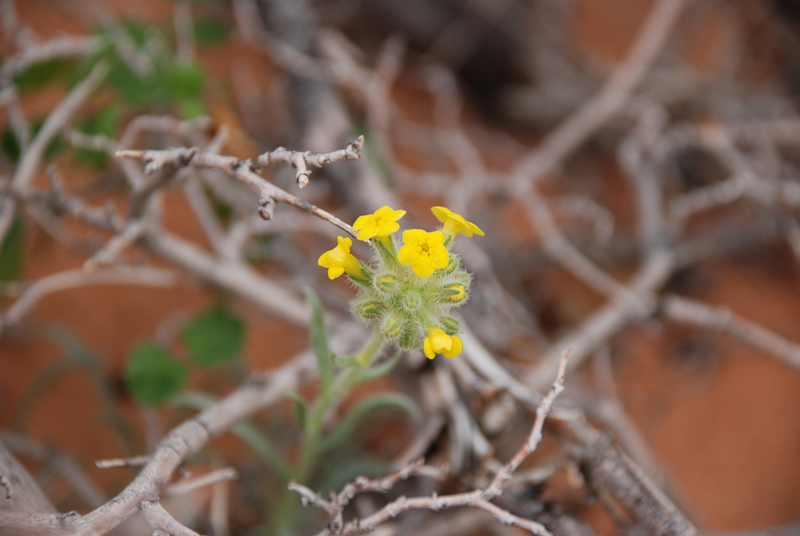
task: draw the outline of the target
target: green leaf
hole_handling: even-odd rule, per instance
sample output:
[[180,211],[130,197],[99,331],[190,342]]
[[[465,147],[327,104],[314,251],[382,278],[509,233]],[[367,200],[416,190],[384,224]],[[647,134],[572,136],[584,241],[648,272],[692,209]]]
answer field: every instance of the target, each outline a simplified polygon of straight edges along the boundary
[[196,363],[205,367],[212,367],[230,360],[240,355],[244,344],[245,327],[241,318],[226,308],[216,307],[208,311],[196,316],[185,326],[181,333],[182,340],[188,352]]
[[[263,433],[251,422],[246,419],[237,423],[231,428],[232,432],[255,452],[270,468],[274,470],[283,481],[288,481],[290,477],[290,470],[279,449],[270,438]],[[193,392],[178,394],[170,401],[171,405],[178,407],[188,407],[200,410],[204,410],[214,404],[218,400],[214,396],[204,393]]]
[[12,163],[16,163],[19,159],[21,151],[21,147],[18,139],[14,131],[10,127],[3,132],[1,142],[3,151]]
[[305,430],[306,426],[308,410],[307,402],[297,393],[293,391],[286,392],[286,397],[292,400],[294,403],[293,407],[295,419],[298,426],[301,430]]
[[419,411],[415,402],[404,394],[388,392],[374,395],[362,401],[350,411],[333,431],[321,440],[319,447],[320,452],[331,450],[345,443],[350,437],[364,418],[374,411],[381,409],[398,409],[412,416],[418,415]]
[[187,98],[179,100],[178,105],[180,115],[182,119],[189,120],[196,119],[207,115],[207,111],[204,102],[199,98]]
[[317,361],[322,393],[327,392],[332,380],[332,354],[328,345],[327,334],[324,322],[324,315],[321,303],[312,289],[308,288],[306,291],[306,302],[311,312],[310,329],[311,344]]
[[188,99],[197,99],[200,95],[203,89],[205,82],[205,72],[203,66],[198,62],[190,60],[182,60],[173,64],[167,73],[166,80],[166,87],[171,97],[181,100]]
[[108,82],[119,91],[123,98],[134,108],[143,108],[148,107],[155,103],[167,103],[168,97],[163,76],[157,69],[147,75],[140,76],[133,71],[122,61],[118,59],[113,64],[107,76]]
[[41,87],[57,78],[65,78],[71,71],[75,65],[73,61],[60,58],[40,63],[35,63],[14,77],[14,84],[21,93]]
[[194,22],[194,31],[196,40],[200,44],[213,44],[222,42],[227,38],[229,29],[221,20],[214,18],[207,17],[198,19]]
[[13,281],[18,279],[21,272],[23,259],[23,226],[22,219],[19,214],[15,214],[5,238],[0,249],[0,281]]
[[144,404],[157,405],[167,400],[181,388],[187,377],[187,370],[185,366],[173,358],[164,347],[154,342],[144,342],[135,347],[127,362],[124,377],[125,383],[132,396]]

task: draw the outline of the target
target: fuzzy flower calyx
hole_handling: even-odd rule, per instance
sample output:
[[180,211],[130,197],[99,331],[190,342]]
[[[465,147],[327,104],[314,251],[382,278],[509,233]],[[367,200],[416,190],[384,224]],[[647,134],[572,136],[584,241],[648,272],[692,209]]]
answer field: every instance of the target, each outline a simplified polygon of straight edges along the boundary
[[468,221],[462,216],[444,207],[437,206],[430,209],[438,220],[444,224],[444,233],[455,237],[459,232],[471,237],[475,234],[482,236],[486,234],[474,223]]
[[353,226],[354,230],[358,231],[357,238],[360,240],[366,240],[375,237],[382,238],[387,237],[399,230],[399,224],[396,222],[405,215],[407,211],[401,210],[393,210],[388,206],[384,206],[376,211],[374,214],[360,216],[355,222]]
[[361,278],[365,277],[360,263],[357,258],[350,254],[350,248],[352,245],[352,240],[348,238],[338,237],[338,245],[334,248],[322,254],[318,260],[318,265],[323,267],[328,268],[328,277],[332,280],[340,276],[345,272],[354,276]]
[[403,231],[404,246],[398,251],[397,258],[400,263],[411,267],[414,273],[421,278],[429,278],[436,269],[442,269],[447,267],[450,261],[449,253],[444,244],[445,238],[441,231],[429,232],[417,229]]
[[446,334],[442,329],[438,328],[430,327],[428,331],[428,335],[425,339],[424,344],[424,353],[429,359],[433,359],[437,353],[442,353],[448,358],[452,358],[460,354],[463,348],[461,339],[457,336],[451,336]]

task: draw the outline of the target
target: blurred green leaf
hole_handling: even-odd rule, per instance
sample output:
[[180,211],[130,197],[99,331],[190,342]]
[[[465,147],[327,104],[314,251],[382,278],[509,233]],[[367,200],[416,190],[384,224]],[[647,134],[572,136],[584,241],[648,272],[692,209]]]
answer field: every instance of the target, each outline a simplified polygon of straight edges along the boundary
[[[21,147],[18,138],[12,129],[7,129],[2,136],[2,149],[12,162],[17,162],[21,154]],[[45,160],[49,160],[65,148],[66,144],[59,136],[50,141],[45,149],[43,157]],[[31,136],[36,137],[42,126],[45,120],[39,120],[31,123]]]
[[198,98],[189,98],[187,99],[180,99],[178,102],[179,114],[182,118],[187,120],[196,119],[207,115],[207,111],[204,102]]
[[202,65],[198,61],[185,60],[174,63],[168,70],[166,80],[166,87],[171,97],[181,100],[188,99],[197,99],[200,95],[203,89],[205,81],[205,71]]
[[22,219],[19,214],[15,214],[5,238],[0,249],[0,281],[13,281],[19,279],[22,267],[23,255],[23,226]]
[[135,108],[145,108],[157,103],[164,103],[168,98],[163,76],[156,70],[147,75],[139,75],[131,70],[123,61],[117,59],[113,64],[109,72],[107,80],[112,86],[116,88],[127,102]]
[[21,151],[21,147],[18,138],[12,129],[8,128],[3,132],[1,142],[3,151],[12,163],[16,163],[19,159]]
[[196,41],[201,44],[213,44],[222,42],[227,38],[229,31],[227,26],[221,21],[215,18],[206,17],[197,19],[194,24],[194,31]]
[[39,88],[58,78],[66,79],[71,74],[74,69],[75,65],[74,61],[67,60],[61,58],[34,64],[29,67],[14,77],[14,84],[20,93]]
[[318,298],[312,289],[308,288],[306,291],[306,301],[311,313],[310,328],[310,333],[311,343],[317,362],[318,367],[322,394],[327,393],[332,380],[332,356],[328,344],[326,328],[324,322],[324,316],[322,306]]
[[140,402],[151,405],[157,405],[167,400],[182,387],[187,377],[187,370],[185,366],[173,358],[163,346],[153,342],[145,342],[136,346],[133,350],[126,365],[124,380],[127,387],[131,394]]
[[194,317],[184,328],[181,333],[182,340],[188,352],[196,363],[205,367],[211,367],[228,361],[238,356],[241,352],[244,344],[245,329],[243,320],[225,307],[215,307],[210,310]]
[[293,407],[293,412],[297,425],[301,430],[305,430],[306,426],[308,410],[307,402],[297,393],[293,391],[289,391],[285,395],[294,402]]
[[113,40],[110,36],[101,34],[101,39],[96,50],[79,60],[76,66],[73,70],[70,77],[70,85],[74,85],[86,78],[100,60],[110,56],[114,50],[114,45]]
[[351,410],[331,433],[321,440],[319,447],[320,452],[333,449],[345,443],[350,437],[364,418],[374,411],[385,409],[395,409],[400,410],[412,416],[418,415],[419,411],[415,402],[408,397],[400,393],[389,393],[376,394],[362,401]]

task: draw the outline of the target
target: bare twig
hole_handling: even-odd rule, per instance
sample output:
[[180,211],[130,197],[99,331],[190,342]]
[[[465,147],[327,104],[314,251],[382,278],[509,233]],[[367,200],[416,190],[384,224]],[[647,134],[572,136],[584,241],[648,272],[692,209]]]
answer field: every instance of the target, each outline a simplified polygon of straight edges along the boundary
[[641,29],[625,60],[614,72],[599,91],[576,112],[563,122],[540,143],[536,150],[530,153],[515,166],[512,174],[514,187],[519,191],[527,191],[537,179],[551,173],[561,161],[575,150],[601,127],[624,106],[630,94],[635,90],[663,47],[673,26],[684,7],[691,0],[659,0],[652,9]]
[[43,277],[31,284],[14,303],[0,316],[0,332],[17,323],[42,297],[52,293],[79,287],[91,285],[143,285],[163,287],[168,287],[176,285],[176,277],[173,272],[161,269],[138,267],[119,267],[115,269],[99,270],[89,273],[82,270],[68,270]]
[[[413,498],[400,497],[367,517],[342,524],[342,502],[346,505],[355,493],[362,491],[386,491],[402,478],[402,471],[408,470],[409,476],[414,465],[397,472],[383,480],[373,481],[366,479],[359,479],[347,486],[329,502],[304,486],[293,483],[289,487],[300,493],[305,504],[312,504],[326,511],[331,518],[329,528],[319,532],[317,536],[360,534],[371,531],[381,524],[405,511],[417,509],[428,509],[436,512],[457,507],[471,507],[486,511],[505,525],[519,527],[535,535],[542,536],[550,536],[550,532],[540,523],[514,515],[489,501],[501,495],[504,482],[509,479],[523,461],[536,449],[540,440],[544,421],[556,397],[562,393],[568,353],[564,353],[557,376],[550,392],[541,402],[537,410],[537,416],[527,441],[511,460],[494,478],[486,489],[477,489],[471,492],[440,496]],[[418,467],[425,467],[418,461]]]
[[161,506],[158,499],[147,499],[140,502],[140,509],[150,525],[155,531],[160,530],[171,536],[200,536],[199,534],[178,522]]
[[710,306],[697,301],[673,295],[668,295],[662,299],[664,313],[669,319],[706,328],[724,331],[741,340],[772,354],[793,367],[800,368],[800,345],[792,342],[763,327],[742,318],[734,314],[726,308]]
[[238,474],[236,470],[232,468],[221,468],[193,478],[180,481],[165,488],[162,492],[168,495],[181,495],[202,487],[216,484],[218,482],[238,479]]
[[[240,181],[254,190],[259,194],[260,214],[264,219],[270,219],[271,215],[269,209],[272,203],[277,202],[291,204],[327,221],[356,238],[357,233],[349,225],[327,212],[287,192],[262,178],[255,173],[255,163],[242,161],[236,158],[200,152],[190,149],[173,149],[162,151],[150,151],[128,150],[118,151],[115,156],[141,159],[146,162],[145,173],[154,173],[168,165],[178,167],[188,165],[200,168],[217,169]],[[346,149],[325,154],[313,154],[288,151],[281,149],[260,156],[257,161],[262,165],[277,162],[289,162],[298,169],[297,177],[308,176],[308,165],[320,167],[328,163],[358,158],[358,152],[363,144],[363,136]]]
[[152,456],[136,456],[138,457],[113,459],[105,460],[99,460],[95,462],[96,467],[105,469],[106,468],[131,467],[140,467],[145,465],[152,461]]

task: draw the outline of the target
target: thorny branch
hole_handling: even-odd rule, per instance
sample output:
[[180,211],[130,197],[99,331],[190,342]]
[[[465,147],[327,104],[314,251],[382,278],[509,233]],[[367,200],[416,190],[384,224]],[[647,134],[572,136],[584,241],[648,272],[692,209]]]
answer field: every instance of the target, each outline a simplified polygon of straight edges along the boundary
[[373,481],[363,477],[347,485],[337,494],[332,494],[331,501],[327,501],[307,488],[296,483],[291,483],[289,488],[300,493],[304,505],[312,505],[324,509],[331,519],[328,529],[320,532],[317,536],[360,534],[371,531],[380,524],[408,510],[423,509],[438,511],[459,507],[471,507],[486,511],[505,525],[519,527],[537,536],[551,536],[550,532],[540,523],[514,515],[489,501],[502,494],[504,482],[510,479],[520,465],[536,448],[541,440],[544,422],[557,396],[564,391],[564,380],[569,352],[565,352],[562,356],[556,378],[548,395],[543,398],[536,411],[536,418],[527,440],[508,464],[501,469],[485,489],[477,489],[471,492],[440,496],[413,498],[400,497],[366,518],[354,520],[345,524],[342,517],[343,510],[356,494],[370,491],[377,492],[387,492],[398,482],[413,476],[441,476],[441,471],[424,466],[420,460],[382,479]]
[[[724,308],[665,293],[662,288],[678,271],[713,255],[693,246],[692,218],[746,199],[782,219],[777,234],[800,253],[800,232],[792,212],[800,203],[800,191],[792,174],[783,172],[779,147],[796,146],[800,125],[798,120],[671,124],[669,105],[653,95],[639,95],[690,0],[657,0],[623,61],[588,100],[558,123],[536,147],[497,171],[485,162],[475,129],[465,125],[457,78],[447,65],[426,66],[422,77],[434,100],[435,128],[425,129],[394,124],[399,111],[391,96],[408,44],[400,38],[387,39],[374,67],[367,66],[343,35],[326,36],[324,60],[263,28],[257,1],[237,0],[232,4],[240,33],[294,76],[334,90],[333,83],[361,94],[380,154],[400,189],[446,195],[450,206],[465,212],[485,194],[508,194],[524,208],[524,219],[536,230],[542,251],[606,302],[538,352],[536,361],[519,365],[499,361],[466,324],[463,333],[465,359],[459,374],[437,370],[441,403],[415,450],[428,449],[451,421],[479,422],[466,396],[484,401],[500,395],[536,414],[528,439],[507,464],[496,467],[489,483],[464,493],[396,499],[360,519],[344,522],[344,512],[356,495],[367,492],[390,492],[397,483],[415,476],[443,477],[441,470],[415,462],[381,479],[358,478],[327,500],[299,483],[290,485],[306,504],[322,508],[332,520],[322,535],[365,533],[411,509],[443,510],[463,506],[486,512],[506,525],[518,526],[534,534],[558,533],[537,516],[514,515],[494,503],[511,485],[523,487],[518,469],[540,443],[545,422],[573,464],[582,469],[589,490],[600,492],[612,509],[624,509],[638,525],[658,535],[698,534],[693,524],[614,441],[588,424],[578,410],[551,407],[563,388],[563,377],[628,327],[663,319],[724,331],[796,367],[800,366],[800,345]],[[167,117],[142,116],[131,121],[120,139],[86,135],[71,128],[77,113],[101,84],[110,66],[102,61],[54,108],[34,137],[12,82],[28,66],[57,57],[81,57],[97,49],[97,38],[58,37],[43,42],[19,20],[12,1],[1,3],[4,29],[20,50],[4,61],[0,76],[0,100],[22,149],[20,162],[0,187],[0,241],[6,235],[17,207],[45,209],[54,216],[71,218],[114,235],[84,263],[84,270],[59,271],[26,284],[5,285],[4,293],[19,296],[0,318],[0,330],[11,328],[46,294],[93,284],[136,284],[167,287],[177,284],[177,274],[160,268],[115,264],[125,249],[136,245],[299,326],[307,326],[308,312],[293,290],[253,269],[241,255],[255,227],[253,209],[265,220],[273,220],[276,202],[291,204],[356,237],[348,223],[262,178],[261,168],[277,163],[292,165],[299,188],[307,187],[312,170],[362,156],[363,136],[340,150],[322,154],[278,148],[247,161],[221,154],[223,127],[216,141],[207,141],[208,121],[180,121]],[[169,482],[176,469],[237,420],[271,404],[313,377],[312,359],[306,355],[273,372],[258,375],[208,409],[169,432],[150,456],[98,462],[98,467],[143,467],[138,477],[115,498],[85,515],[34,512],[26,518],[0,515],[0,529],[19,526],[89,535],[105,533],[136,512],[142,512],[156,534],[195,535],[162,508],[158,498],[235,478],[235,471],[226,468],[192,479]],[[634,123],[625,134],[616,154],[636,200],[638,236],[633,248],[638,266],[627,280],[605,262],[615,249],[612,213],[596,200],[567,193],[555,198],[539,190],[543,178],[555,176],[568,159],[617,117]],[[53,168],[49,191],[34,187],[47,145],[60,134],[74,145],[116,154],[131,189],[125,218],[111,205],[99,208],[68,192]],[[209,251],[162,228],[159,215],[164,189],[180,180],[214,250]],[[681,149],[699,149],[714,155],[729,174],[723,181],[677,193],[665,177]],[[455,174],[410,172],[396,157],[393,145],[404,128],[423,133],[416,142],[437,147],[454,164]],[[194,56],[189,3],[179,2],[174,6],[181,58]],[[204,186],[236,207],[237,217],[226,232],[209,214]],[[570,219],[595,220],[599,241],[612,252],[600,256],[568,227]],[[178,147],[162,150],[133,149],[145,130],[167,135]],[[384,204],[395,198],[372,168],[372,180],[363,182],[370,203]],[[486,468],[492,447],[480,429],[463,442]],[[487,303],[519,304],[499,282],[487,295]],[[127,62],[143,72],[152,66],[127,42]],[[477,277],[500,281],[499,269],[489,258]],[[13,482],[0,475],[0,486],[7,497],[16,493]],[[124,56],[128,37],[121,34],[117,47]],[[294,232],[305,228],[290,221],[281,228]],[[546,397],[537,393],[557,377]],[[488,259],[482,251],[464,259]],[[128,159],[142,160],[145,171]]]

